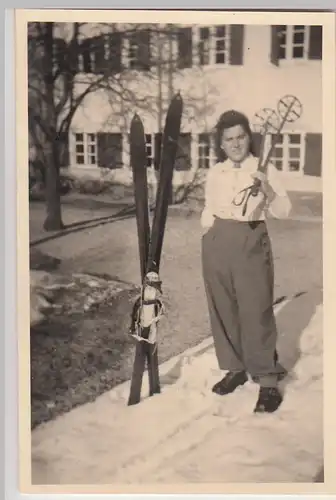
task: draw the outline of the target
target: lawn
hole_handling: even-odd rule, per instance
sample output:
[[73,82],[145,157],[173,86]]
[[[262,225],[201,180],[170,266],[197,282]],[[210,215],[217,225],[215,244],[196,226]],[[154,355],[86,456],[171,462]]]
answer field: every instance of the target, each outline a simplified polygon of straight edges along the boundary
[[[128,335],[129,317],[140,279],[135,219],[131,219],[75,233],[43,244],[40,249],[63,260],[59,272],[69,276],[76,271],[109,276],[131,285],[99,307],[87,312],[80,309],[69,314],[54,314],[47,325],[32,332],[31,339],[32,393],[32,426],[36,425],[85,402],[95,399],[98,395],[130,377],[132,366],[134,347]],[[163,249],[161,272],[166,313],[160,324],[159,357],[163,361],[208,337],[210,333],[200,265],[200,236],[199,215],[191,212],[172,209],[168,218]],[[289,221],[270,221],[269,226],[275,258],[276,284],[276,297],[322,288],[322,222]]]

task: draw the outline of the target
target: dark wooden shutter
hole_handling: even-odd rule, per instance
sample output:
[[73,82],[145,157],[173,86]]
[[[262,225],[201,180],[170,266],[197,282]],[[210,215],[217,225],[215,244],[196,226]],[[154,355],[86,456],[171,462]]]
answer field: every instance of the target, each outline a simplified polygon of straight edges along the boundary
[[91,73],[92,71],[91,55],[92,45],[91,39],[85,39],[81,44],[80,48],[80,52],[83,58],[83,71],[86,73]]
[[62,167],[68,167],[70,163],[69,148],[69,138],[67,133],[65,132],[61,132],[63,133],[60,133],[57,140],[59,144],[59,162],[60,162],[59,166]]
[[230,61],[231,65],[243,65],[244,53],[243,55],[244,49],[244,25],[231,25],[230,36],[231,43],[230,48]]
[[97,136],[98,158],[98,164],[100,167],[112,169],[121,168],[122,166],[122,134],[118,133],[98,133]]
[[138,46],[137,69],[148,71],[150,68],[150,32],[147,28],[146,30],[140,30],[137,34],[136,38],[137,40]]
[[262,134],[256,132],[252,134],[252,141],[253,151],[256,156],[259,157],[261,152]]
[[54,59],[57,70],[61,72],[66,71],[67,67],[68,57],[68,47],[66,41],[60,38],[54,38],[53,45]]
[[310,26],[309,35],[309,48],[308,55],[309,59],[316,60],[322,60],[322,55],[323,49],[322,51],[323,39],[323,30],[322,26]]
[[162,133],[157,133],[156,135],[155,133],[154,144],[154,167],[156,171],[158,171],[160,166],[161,154],[162,137]]
[[178,47],[178,68],[181,69],[188,68],[192,67],[192,28],[179,28],[177,37]]
[[191,133],[183,133],[179,136],[175,167],[175,171],[185,171],[191,168]]
[[122,37],[120,32],[116,32],[109,35],[108,38],[110,52],[109,61],[109,67],[112,73],[118,73],[121,71],[122,59],[121,55],[122,53]]
[[271,33],[271,41],[270,56],[270,62],[276,66],[280,65],[279,64],[279,47],[280,49],[279,33],[280,27],[277,25],[273,25],[270,27]]
[[107,64],[105,57],[105,53],[104,40],[103,36],[98,36],[91,39],[91,44],[92,50],[94,54],[94,73],[101,74],[105,73]]
[[80,45],[77,38],[73,38],[70,42],[68,48],[68,63],[70,72],[74,75],[79,72],[79,63]]
[[304,173],[305,175],[318,176],[322,176],[322,134],[314,133],[308,133],[306,136],[306,147],[305,156]]

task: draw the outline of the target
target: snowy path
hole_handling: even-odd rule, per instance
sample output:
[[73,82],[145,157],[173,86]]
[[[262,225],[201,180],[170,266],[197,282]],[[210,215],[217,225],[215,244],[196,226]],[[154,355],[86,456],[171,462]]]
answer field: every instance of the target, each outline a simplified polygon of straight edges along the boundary
[[284,403],[275,415],[257,416],[252,413],[259,388],[250,382],[230,396],[221,398],[211,393],[211,386],[219,378],[213,347],[208,348],[203,354],[182,358],[163,379],[166,383],[162,394],[145,400],[139,406],[127,407],[125,402],[128,392],[127,384],[101,396],[93,403],[85,405],[38,428],[32,434],[32,484],[84,485],[163,483],[167,484],[206,483],[259,483],[312,482],[323,461],[323,409],[322,306],[317,305],[315,312],[300,336],[300,357],[293,369],[292,377],[286,383]]

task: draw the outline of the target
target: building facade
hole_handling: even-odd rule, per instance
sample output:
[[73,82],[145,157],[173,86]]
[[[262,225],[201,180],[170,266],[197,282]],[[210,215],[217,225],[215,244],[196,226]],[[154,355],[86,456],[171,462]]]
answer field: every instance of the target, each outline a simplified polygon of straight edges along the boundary
[[[99,90],[89,93],[75,114],[67,143],[68,153],[65,157],[65,165],[76,171],[98,173],[102,168],[114,170],[116,178],[129,175],[129,129],[132,116],[137,112],[143,120],[147,145],[148,167],[157,168],[159,164],[162,130],[167,107],[172,95],[179,90],[184,102],[184,109],[177,162],[174,177],[174,184],[187,183],[197,170],[206,171],[216,160],[212,139],[212,133],[219,115],[226,110],[234,108],[244,112],[253,123],[256,112],[265,107],[277,110],[279,99],[286,95],[294,95],[302,103],[302,115],[294,122],[286,124],[274,150],[272,160],[280,171],[289,176],[321,176],[322,162],[322,26],[215,25],[194,26],[178,25],[168,35],[166,31],[156,33],[144,27],[132,36],[123,36],[122,32],[92,34],[92,27],[84,36],[83,45],[85,50],[79,58],[80,74],[98,78],[104,61],[113,59],[113,66],[118,77],[118,90],[111,84],[111,90]],[[79,76],[77,85],[80,92],[86,84]],[[91,40],[100,40],[99,44],[93,44]],[[123,86],[125,95],[119,95]]]

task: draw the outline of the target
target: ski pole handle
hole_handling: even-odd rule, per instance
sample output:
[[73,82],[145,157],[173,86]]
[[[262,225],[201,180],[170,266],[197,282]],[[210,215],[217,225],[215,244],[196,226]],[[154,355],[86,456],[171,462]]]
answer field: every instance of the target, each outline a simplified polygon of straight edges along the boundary
[[[258,170],[262,170],[263,169],[262,164],[264,148],[265,148],[266,139],[268,131],[268,124],[269,126],[268,120],[267,120],[264,126],[264,133],[262,137],[262,140],[260,148],[261,153],[259,157],[258,166]],[[251,196],[255,197],[258,195],[260,187],[261,187],[261,181],[258,179],[254,179],[254,182],[251,188],[250,192]]]
[[[293,122],[300,118],[302,111],[302,106],[300,102],[296,97],[288,95],[279,100],[278,105],[278,113],[282,120],[279,126],[275,135],[272,139],[270,150],[269,150],[263,166],[261,171],[266,172],[277,141],[281,134],[283,128],[286,122]],[[285,106],[286,112],[282,115],[281,109],[281,105]],[[296,110],[294,109],[296,106]]]
[[258,179],[254,179],[254,182],[251,188],[250,194],[252,195],[250,196],[256,197],[258,195],[261,185],[261,181]]
[[[295,103],[294,99],[287,108],[286,112],[282,118],[282,120],[277,130],[275,137],[276,138],[272,137],[271,142],[271,146],[268,152],[264,163],[262,165],[262,159],[269,123],[270,122],[266,121],[265,126],[261,149],[261,155],[259,159],[258,169],[264,173],[267,171],[267,168],[274,150],[274,148],[285,124],[287,121],[291,111]],[[252,187],[251,188],[251,196],[256,197],[258,194],[261,186],[261,182],[259,179],[255,179]]]
[[[254,115],[256,120],[255,127],[263,132],[262,135],[262,140],[260,146],[260,152],[258,162],[257,171],[264,172],[263,162],[265,146],[267,137],[270,131],[275,130],[277,131],[279,126],[278,121],[278,116],[274,110],[270,108],[264,108],[259,112]],[[261,181],[259,179],[255,179],[253,184],[250,189],[250,196],[254,197],[258,195],[261,185]]]

